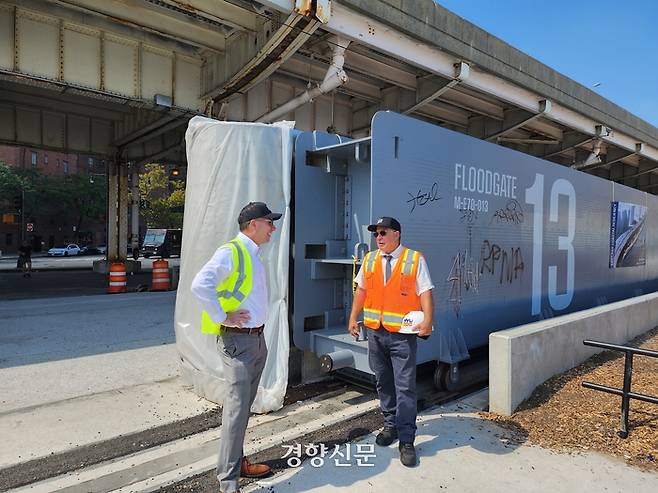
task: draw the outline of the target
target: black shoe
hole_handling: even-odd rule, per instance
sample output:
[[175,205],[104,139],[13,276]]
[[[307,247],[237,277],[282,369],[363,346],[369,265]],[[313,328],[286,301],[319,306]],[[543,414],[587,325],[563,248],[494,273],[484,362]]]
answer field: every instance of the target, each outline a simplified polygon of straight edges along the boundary
[[398,438],[398,434],[396,428],[390,427],[385,426],[383,430],[377,435],[376,440],[376,444],[380,446],[389,446]]
[[400,456],[400,460],[402,464],[408,467],[414,467],[417,462],[417,458],[415,448],[413,443],[408,443],[400,442],[399,446]]

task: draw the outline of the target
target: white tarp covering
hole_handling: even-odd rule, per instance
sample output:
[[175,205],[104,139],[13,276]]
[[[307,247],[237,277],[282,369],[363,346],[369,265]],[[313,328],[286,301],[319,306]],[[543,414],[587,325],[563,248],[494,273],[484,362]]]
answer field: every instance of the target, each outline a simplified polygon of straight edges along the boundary
[[288,379],[289,332],[288,323],[288,285],[290,218],[290,179],[292,155],[292,123],[273,124],[222,122],[195,116],[190,122],[186,134],[188,167],[180,274],[175,311],[175,332],[184,378],[193,385],[196,393],[221,405],[224,393],[223,366],[217,351],[215,336],[202,334],[200,330],[201,306],[192,295],[190,288],[194,276],[220,246],[234,237],[239,231],[237,217],[242,207],[251,201],[264,201],[272,211],[283,213],[283,217],[275,223],[278,229],[269,243],[262,246],[261,257],[266,269],[269,293],[268,316],[264,333],[269,353],[252,412],[268,412],[282,407]]

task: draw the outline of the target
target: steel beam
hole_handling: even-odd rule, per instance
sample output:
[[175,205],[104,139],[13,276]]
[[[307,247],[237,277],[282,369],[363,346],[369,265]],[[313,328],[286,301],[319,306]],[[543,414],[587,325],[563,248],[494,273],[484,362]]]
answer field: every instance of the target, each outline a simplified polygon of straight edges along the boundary
[[186,12],[218,21],[230,27],[250,31],[256,31],[256,13],[247,10],[241,7],[224,0],[163,0],[166,4],[171,5]]
[[154,154],[136,159],[136,166],[140,167],[144,165],[161,159],[184,146],[184,141],[180,142]]
[[[285,62],[277,73],[287,74],[295,77],[305,82],[314,81],[322,81],[327,69],[327,65],[324,61],[301,56],[296,54]],[[368,100],[377,100],[381,99],[380,87],[370,81],[351,74],[347,82],[341,88],[341,92],[346,92]]]
[[584,135],[578,132],[569,132],[565,134],[564,139],[560,145],[559,149],[554,149],[540,157],[544,159],[548,159],[555,156],[559,155],[567,151],[574,149],[592,141],[595,137]]
[[497,140],[499,142],[505,142],[517,144],[530,144],[551,145],[560,144],[560,141],[556,140],[543,139],[529,138],[520,138],[502,137],[498,137]]
[[151,139],[164,133],[187,123],[188,119],[187,118],[183,119],[175,115],[168,114],[154,122],[136,131],[130,133],[130,134],[115,142],[115,146],[119,148],[123,148],[135,145]]
[[637,152],[630,152],[624,149],[613,149],[608,151],[604,160],[599,163],[589,164],[590,165],[573,166],[574,169],[581,171],[589,171],[606,166],[611,165],[631,156],[638,154],[641,152],[643,145],[641,142],[636,144]]
[[406,89],[414,91],[417,89],[417,78],[415,74],[409,72],[369,57],[354,50],[350,49],[345,52],[345,69],[349,71],[350,75],[357,73]]
[[444,83],[440,84],[440,87],[427,96],[422,97],[418,100],[419,94],[417,90],[417,103],[402,111],[402,114],[408,115],[438,98],[447,91],[458,85],[459,83],[468,78],[470,70],[469,66],[462,62],[455,66],[455,74],[453,79]]
[[533,113],[520,109],[513,109],[505,111],[505,115],[502,124],[502,129],[483,138],[488,141],[494,141],[499,137],[504,135],[504,134],[519,128],[528,123],[551,112],[551,102],[547,100],[541,100],[539,103],[539,113]]
[[656,165],[648,168],[644,170],[636,172],[636,173],[622,177],[620,181],[624,181],[628,179],[636,178],[653,172],[658,170],[658,165]]
[[295,4],[295,0],[258,0],[258,3],[262,4],[265,7],[277,11],[285,13],[289,13],[293,11]]
[[228,80],[223,82],[218,86],[203,94],[202,99],[211,99],[215,101],[222,101],[236,93],[243,93],[263,80],[274,72],[302,46],[319,27],[320,22],[311,18],[292,13],[275,33],[274,32],[265,45],[253,58]]
[[174,12],[159,8],[153,8],[154,6],[142,0],[133,0],[128,7],[125,2],[120,0],[56,0],[60,4],[80,8],[93,14],[105,16],[117,22],[128,23],[166,36],[217,52],[223,52],[226,47],[225,35],[214,26],[200,22],[188,16],[183,16]]

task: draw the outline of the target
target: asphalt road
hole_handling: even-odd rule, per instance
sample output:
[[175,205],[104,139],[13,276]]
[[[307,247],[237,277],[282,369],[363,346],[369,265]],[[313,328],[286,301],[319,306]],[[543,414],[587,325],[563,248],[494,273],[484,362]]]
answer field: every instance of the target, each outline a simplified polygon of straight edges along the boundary
[[[32,268],[37,271],[46,270],[79,269],[93,269],[93,261],[103,260],[104,256],[100,255],[86,256],[54,257],[49,257],[42,254],[35,254],[32,258]],[[17,256],[5,256],[0,259],[0,271],[5,272],[16,271],[17,261]],[[151,269],[154,260],[159,260],[158,257],[146,259],[140,256],[141,267],[142,271]],[[180,265],[180,258],[176,257],[167,259],[170,267],[172,267]]]
[[[43,298],[71,296],[96,295],[107,293],[108,280],[106,275],[95,273],[90,270],[40,270],[32,273],[31,277],[25,278],[20,272],[12,271],[0,271],[0,300],[8,301],[13,300]],[[148,271],[129,275],[127,283],[128,292],[136,292],[139,286],[143,286],[147,290],[150,286],[152,273]]]

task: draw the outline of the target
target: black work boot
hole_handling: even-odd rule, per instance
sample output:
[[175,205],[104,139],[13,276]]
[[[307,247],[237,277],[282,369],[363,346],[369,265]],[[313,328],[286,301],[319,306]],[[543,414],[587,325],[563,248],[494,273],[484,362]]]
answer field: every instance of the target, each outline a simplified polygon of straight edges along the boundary
[[400,460],[402,464],[408,467],[414,467],[417,462],[417,458],[415,448],[413,443],[408,443],[400,442],[399,446],[400,456]]
[[398,434],[396,428],[385,426],[383,430],[376,436],[376,444],[380,446],[388,446],[394,442],[398,438]]

